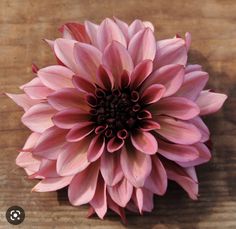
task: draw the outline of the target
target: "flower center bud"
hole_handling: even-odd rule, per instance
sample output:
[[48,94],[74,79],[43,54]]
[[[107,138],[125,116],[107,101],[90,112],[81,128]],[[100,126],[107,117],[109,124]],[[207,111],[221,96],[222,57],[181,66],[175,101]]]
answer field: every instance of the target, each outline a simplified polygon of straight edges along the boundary
[[127,88],[121,90],[119,89],[115,89],[108,91],[106,91],[100,88],[96,88],[95,95],[87,98],[87,100],[91,108],[90,112],[91,116],[91,121],[95,122],[99,126],[104,126],[104,134],[107,138],[111,138],[117,136],[120,138],[125,138],[128,136],[128,132],[137,127],[139,121],[138,116],[141,110],[142,106],[139,102],[140,98],[138,91],[131,90]]

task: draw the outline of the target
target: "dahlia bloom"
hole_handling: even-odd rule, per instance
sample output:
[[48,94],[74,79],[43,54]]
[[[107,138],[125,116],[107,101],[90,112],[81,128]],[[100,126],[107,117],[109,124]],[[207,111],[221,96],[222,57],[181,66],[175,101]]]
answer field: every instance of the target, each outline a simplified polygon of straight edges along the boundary
[[17,165],[24,168],[29,177],[42,180],[32,190],[38,192],[49,192],[68,186],[68,196],[71,204],[76,206],[86,204],[90,205],[89,215],[95,213],[102,219],[109,208],[117,213],[125,220],[124,209],[140,213],[153,210],[153,195],[163,195],[167,190],[168,179],[176,182],[186,191],[190,198],[197,199],[198,193],[198,181],[194,167],[208,161],[211,155],[206,143],[209,139],[209,131],[200,116],[214,113],[220,109],[228,96],[203,89],[208,81],[208,75],[200,65],[187,65],[188,51],[192,38],[187,32],[184,39],[178,36],[168,39],[156,41],[153,26],[150,22],[134,21],[129,25],[117,18],[111,19],[107,18],[99,25],[87,21],[83,24],[75,23],[67,23],[60,28],[63,37],[53,41],[46,40],[55,55],[57,64],[38,69],[34,64],[32,68],[36,76],[28,83],[20,87],[25,92],[21,94],[6,94],[25,110],[22,121],[32,132],[16,160]]

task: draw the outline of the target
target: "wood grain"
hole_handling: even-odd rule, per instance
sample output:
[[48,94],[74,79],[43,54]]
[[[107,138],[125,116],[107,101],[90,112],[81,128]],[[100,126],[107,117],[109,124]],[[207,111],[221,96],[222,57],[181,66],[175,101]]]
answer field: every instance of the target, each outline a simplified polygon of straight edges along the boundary
[[[19,92],[18,86],[26,82],[32,78],[30,66],[33,61],[41,67],[54,63],[53,58],[50,51],[41,39],[46,38],[53,39],[59,36],[56,28],[64,22],[91,20],[98,23],[105,17],[110,17],[114,15],[129,22],[137,18],[152,21],[155,26],[157,39],[172,37],[177,33],[183,35],[187,31],[192,33],[193,41],[190,53],[190,62],[202,64],[211,77],[208,86],[213,88],[217,91],[227,93],[229,97],[223,110],[205,120],[211,130],[214,143],[213,158],[210,163],[197,167],[200,184],[200,196],[198,201],[191,201],[177,185],[170,183],[168,192],[165,196],[155,198],[155,207],[154,211],[141,217],[134,214],[128,215],[128,226],[123,225],[117,216],[110,214],[103,221],[96,218],[86,219],[87,207],[73,207],[69,204],[64,191],[48,193],[29,193],[36,182],[27,179],[24,171],[15,165],[15,159],[17,155],[17,149],[21,148],[29,132],[20,122],[22,111],[6,97],[0,95],[0,129],[1,133],[0,138],[0,228],[62,228],[115,228],[150,228],[154,229],[179,228],[195,229],[212,228],[236,228],[236,143],[235,139],[236,131],[235,124],[236,92],[236,13],[236,2],[232,0],[200,0],[196,1],[182,0],[152,0],[146,1],[134,0],[35,0],[0,0],[0,91]],[[5,220],[5,212],[11,205],[18,205],[24,208],[26,213],[25,221],[20,226],[12,226]]]

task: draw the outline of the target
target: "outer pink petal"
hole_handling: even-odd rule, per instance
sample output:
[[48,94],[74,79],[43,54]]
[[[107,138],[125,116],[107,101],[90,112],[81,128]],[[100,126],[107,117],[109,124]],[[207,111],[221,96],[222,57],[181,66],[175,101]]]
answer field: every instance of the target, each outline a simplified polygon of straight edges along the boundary
[[184,66],[182,65],[166,65],[155,71],[150,75],[144,83],[142,87],[142,90],[147,87],[153,84],[161,84],[165,86],[166,90],[164,97],[168,96],[173,95],[181,86],[183,82],[184,78]]
[[134,35],[131,39],[129,43],[128,50],[133,60],[134,64],[135,65],[136,65],[140,62],[146,59],[154,60],[154,59],[156,52],[156,43],[154,35],[151,29],[149,28],[145,28]]
[[166,161],[164,162],[164,166],[165,168],[167,173],[168,179],[172,180],[176,182],[188,193],[189,197],[195,200],[197,199],[198,191],[198,185],[197,181],[190,176],[187,171],[176,164],[169,162],[171,161]]
[[31,107],[34,105],[39,103],[41,101],[39,100],[35,100],[31,99],[28,95],[24,94],[14,94],[6,93],[6,95],[12,99],[15,103],[24,109],[24,111],[26,111]]
[[25,113],[22,117],[21,119],[24,125],[25,125],[32,130],[32,131],[41,133],[50,127],[53,126],[53,123],[51,119],[52,117],[55,113],[55,111],[49,104],[45,103],[40,103],[33,106],[28,110]]
[[82,171],[88,167],[89,163],[87,159],[87,150],[89,145],[89,141],[88,140],[84,140],[77,143],[67,143],[58,151],[60,151],[57,159],[57,172],[62,176],[66,176],[73,175]]
[[94,137],[90,144],[90,145],[87,152],[88,160],[90,162],[96,161],[103,153],[105,148],[105,141],[104,137],[103,137],[99,135],[95,136],[97,137]]
[[57,112],[52,118],[53,123],[60,128],[65,129],[70,129],[80,122],[85,122],[89,120],[89,114],[81,109],[71,108],[72,109],[67,109]]
[[[38,157],[33,155],[32,154],[31,152],[23,151],[21,152],[20,152],[16,159],[16,164],[19,166],[24,168],[28,175],[32,175],[34,173],[38,171],[41,161],[42,160]],[[40,135],[41,134],[36,133],[32,133],[28,138],[23,148],[23,150],[26,149],[32,149],[35,145]]]
[[69,142],[75,142],[79,141],[83,139],[87,136],[94,131],[95,127],[93,122],[89,122],[89,121],[87,122],[82,122],[77,124],[70,130],[66,136],[66,140]]
[[113,16],[113,18],[115,22],[118,26],[122,32],[124,36],[126,38],[127,44],[129,40],[128,31],[128,24],[121,20],[116,17]]
[[71,39],[86,43],[90,43],[90,40],[86,32],[85,27],[83,24],[72,22],[71,22],[63,25],[59,30],[59,31],[63,33],[63,37],[67,39]]
[[147,132],[137,131],[131,135],[131,141],[133,145],[135,148],[143,153],[148,154],[154,154],[156,153],[158,148],[157,141],[153,135],[151,133]]
[[74,40],[72,40],[59,38],[54,41],[54,51],[58,59],[65,65],[70,68],[73,72],[78,73],[80,72],[80,70],[75,62],[73,49],[74,51],[74,45],[78,42]]
[[176,96],[185,97],[191,100],[195,100],[199,95],[202,90],[205,86],[209,78],[207,73],[202,71],[194,71],[185,75],[185,78],[183,83],[181,87],[177,92],[175,95]]
[[150,176],[146,179],[145,183],[145,187],[154,193],[158,195],[164,195],[166,191],[167,187],[167,175],[164,167],[161,162],[155,154],[153,157],[152,155],[152,170]]
[[33,154],[36,155],[42,156],[42,157],[53,160],[57,159],[59,153],[61,148],[65,143],[65,136],[67,132],[67,130],[60,129],[54,126],[52,127],[51,127],[42,133],[38,140],[36,145],[33,150]]
[[116,185],[122,178],[123,177],[123,173],[121,169],[120,162],[120,157],[119,153],[111,154],[107,152],[104,152],[101,157],[101,164],[100,168],[102,176],[103,176],[104,180],[107,185],[112,186]]
[[207,91],[202,91],[196,101],[196,102],[200,109],[200,115],[205,115],[210,114],[216,112],[222,107],[224,103],[227,98],[227,95],[218,93],[215,93]]
[[197,116],[200,112],[200,111],[197,105],[193,102],[192,101],[185,98],[179,97],[166,97],[168,98],[164,98],[159,101],[151,106],[150,108],[153,114],[158,115],[162,115],[162,114],[174,117],[180,119],[184,120],[188,120],[193,118]]
[[89,108],[86,101],[85,100],[85,94],[81,92],[74,88],[65,88],[63,89],[58,90],[49,96],[48,95],[48,100],[49,104],[53,107],[58,110],[61,110],[69,108],[78,108],[86,111],[90,109]]
[[202,66],[197,64],[193,64],[193,65],[190,64],[186,66],[185,70],[185,74],[187,74],[191,72],[198,71],[202,71]]
[[195,147],[199,154],[198,158],[194,160],[187,162],[178,162],[178,164],[182,167],[188,167],[195,166],[208,162],[211,158],[211,154],[208,148],[205,144],[201,143],[197,143],[193,145]]
[[194,125],[190,123],[178,120],[176,120],[170,117],[161,116],[157,116],[153,118],[161,125],[161,129],[154,130],[158,133],[169,140],[175,143],[180,144],[184,144],[188,145],[193,144],[200,141],[201,137],[201,133],[199,129]]
[[101,51],[102,51],[113,41],[117,41],[123,45],[125,48],[127,45],[126,40],[123,34],[117,25],[114,21],[108,18],[106,18],[101,24],[98,29],[97,34],[97,39],[98,45]]
[[106,48],[104,51],[103,55],[102,60],[103,65],[109,69],[112,74],[114,78],[118,80],[124,70],[126,70],[130,73],[132,72],[133,68],[133,63],[131,58],[128,52],[124,46],[118,42],[116,41],[112,41]]
[[208,141],[210,136],[210,132],[208,128],[203,121],[199,116],[198,116],[193,119],[189,121],[192,123],[200,130],[202,137],[200,141],[203,142],[204,142]]
[[121,153],[121,166],[125,176],[135,187],[141,187],[143,186],[146,179],[150,174],[151,170],[151,160],[150,155],[146,155],[132,147],[126,148],[128,147],[124,147]]
[[125,207],[130,200],[132,195],[133,189],[133,187],[131,183],[125,178],[123,178],[119,183],[114,186],[108,186],[108,192],[110,195],[113,201],[119,205],[119,206],[124,207]]
[[97,42],[97,35],[98,25],[93,23],[89,21],[85,21],[85,23],[84,23],[86,31],[91,41],[92,45],[95,45],[93,46],[98,47]]
[[78,66],[80,70],[79,76],[80,75],[92,81],[95,81],[96,83],[96,73],[97,69],[101,62],[102,53],[96,48],[94,46],[87,44],[78,42],[78,43],[75,44],[74,49],[74,53],[75,61]]
[[198,150],[195,149],[195,147],[186,145],[172,144],[165,142],[159,139],[158,141],[159,145],[158,152],[160,154],[166,158],[173,161],[182,162],[188,162],[197,159],[199,156]]
[[151,73],[153,68],[153,64],[151,60],[144,60],[137,64],[134,70],[131,75],[131,86],[134,88],[136,88],[141,85],[144,81],[150,74]]
[[157,47],[156,54],[154,62],[154,69],[160,68],[160,67],[171,64],[175,64],[186,65],[187,59],[187,50],[186,45],[184,39],[180,38],[172,38],[174,39],[170,39],[162,40],[158,41],[156,45]]
[[128,34],[130,39],[138,32],[144,29],[145,27],[142,21],[138,19],[137,19],[133,21],[130,25],[128,29]]
[[43,100],[41,99],[46,99],[48,95],[49,95],[54,91],[50,89],[45,86],[38,86],[36,87],[25,87],[24,90],[27,95],[32,99]]
[[37,192],[46,192],[55,191],[60,189],[70,184],[71,180],[72,180],[73,176],[69,176],[65,177],[49,178],[46,178],[39,182],[32,190],[32,191]]
[[104,182],[100,176],[100,180],[99,178],[95,193],[93,198],[90,202],[91,206],[92,206],[99,217],[101,219],[103,219],[107,211],[107,201],[106,190],[106,186]]
[[71,81],[72,77],[74,74],[71,70],[63,66],[57,65],[53,65],[55,66],[51,66],[44,68],[40,69],[37,73],[43,84],[49,88],[53,90],[57,90],[59,89],[68,87],[69,88],[73,87],[73,85]]
[[72,205],[78,206],[79,205],[85,204],[89,202],[93,199],[96,189],[98,176],[99,172],[99,163],[93,163],[85,170],[80,173],[79,173],[74,177],[69,186],[68,193],[69,199]]
[[133,199],[136,206],[138,207],[140,213],[141,215],[143,211],[151,212],[153,208],[153,193],[148,190],[144,188],[137,188],[133,194],[132,200]]

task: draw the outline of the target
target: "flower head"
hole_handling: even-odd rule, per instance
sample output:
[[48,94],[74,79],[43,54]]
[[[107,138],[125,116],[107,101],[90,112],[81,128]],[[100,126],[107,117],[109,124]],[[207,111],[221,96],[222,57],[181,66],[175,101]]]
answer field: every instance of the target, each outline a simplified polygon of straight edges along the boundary
[[209,131],[200,116],[215,112],[220,109],[226,99],[226,95],[203,90],[208,80],[208,74],[198,65],[187,65],[187,55],[191,40],[190,33],[186,34],[185,39],[178,37],[170,39],[156,41],[151,23],[136,20],[129,25],[117,18],[111,19],[106,18],[99,26],[88,21],[83,24],[75,23],[68,23],[59,28],[64,38],[59,38],[54,41],[46,40],[56,57],[58,64],[39,69],[34,64],[33,71],[36,75],[33,80],[21,87],[23,94],[7,94],[13,100],[25,110],[22,121],[32,132],[16,160],[17,165],[23,167],[31,178],[38,178],[42,180],[32,189],[38,192],[54,191],[69,185],[68,194],[70,202],[74,205],[91,204],[90,214],[96,212],[99,217],[103,218],[109,208],[116,212],[125,220],[124,208],[134,211],[151,211],[153,207],[153,194],[162,195],[166,192],[168,179],[177,182],[188,194],[193,199],[197,199],[198,191],[198,183],[195,171],[195,166],[206,162],[212,157],[206,143],[209,139]]

